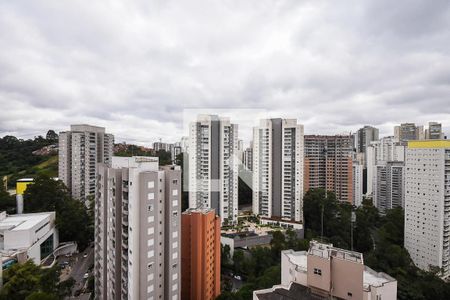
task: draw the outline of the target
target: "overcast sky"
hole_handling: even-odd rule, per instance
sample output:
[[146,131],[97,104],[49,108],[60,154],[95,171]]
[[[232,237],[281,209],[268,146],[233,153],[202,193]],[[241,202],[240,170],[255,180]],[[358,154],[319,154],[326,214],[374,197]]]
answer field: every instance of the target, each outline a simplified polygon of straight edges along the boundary
[[450,135],[450,2],[446,0],[300,1],[237,0],[121,1],[38,1],[2,0],[0,4],[0,136],[11,134],[27,137],[45,133],[48,129],[65,130],[73,123],[87,123],[104,126],[121,141],[149,144],[155,140],[178,141],[183,131],[184,109],[202,109],[213,113],[218,109],[254,109],[268,112],[271,116],[294,117],[304,124],[306,133],[340,133],[354,131],[366,123],[378,127],[382,135],[393,134],[393,125],[406,121],[422,124],[432,121],[442,122],[446,131]]

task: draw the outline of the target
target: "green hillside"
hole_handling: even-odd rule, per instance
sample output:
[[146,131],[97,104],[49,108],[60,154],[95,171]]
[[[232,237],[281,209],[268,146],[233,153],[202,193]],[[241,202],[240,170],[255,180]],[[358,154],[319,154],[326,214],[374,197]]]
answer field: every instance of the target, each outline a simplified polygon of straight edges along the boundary
[[56,154],[48,155],[35,155],[31,152],[41,149],[46,146],[58,143],[54,138],[45,138],[41,136],[27,140],[19,139],[13,136],[6,136],[0,139],[0,179],[4,176],[8,176],[8,183],[9,187],[14,187],[16,179],[26,177],[33,177],[39,174],[45,174],[52,177],[57,177],[58,159]]

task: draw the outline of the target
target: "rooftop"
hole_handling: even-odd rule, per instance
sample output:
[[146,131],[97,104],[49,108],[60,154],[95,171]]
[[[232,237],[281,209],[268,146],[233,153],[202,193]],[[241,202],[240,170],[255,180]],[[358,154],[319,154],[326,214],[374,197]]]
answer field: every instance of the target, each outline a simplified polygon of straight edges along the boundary
[[207,214],[211,212],[213,212],[216,210],[209,208],[190,208],[183,212],[183,214],[198,213]]
[[394,278],[385,273],[381,272],[377,272],[370,268],[366,266],[365,265],[363,276],[363,283],[364,289],[368,289],[369,287],[370,286],[379,287],[387,283],[391,282],[396,281]]
[[307,253],[306,251],[302,251],[284,250],[286,251],[282,251],[282,255],[286,255],[290,261],[294,264],[300,269],[306,272],[307,270]]
[[20,214],[14,215],[7,215],[2,219],[0,221],[0,232],[7,231],[15,231],[28,230],[32,228],[47,218],[49,218],[55,212],[43,212],[41,213]]
[[294,300],[292,299],[299,300],[314,300],[327,299],[317,295],[313,295],[308,288],[299,284],[292,282],[289,287],[279,286],[275,286],[270,289],[262,290],[256,292],[257,299],[262,300]]
[[418,148],[426,149],[445,148],[450,148],[450,140],[414,140],[412,141],[408,141],[408,147],[409,149]]
[[129,157],[125,157],[113,156],[112,159],[112,168],[138,168],[142,171],[157,171],[159,168],[159,161],[158,157],[136,156]]
[[308,254],[324,258],[329,258],[330,256],[341,259],[358,263],[363,263],[363,257],[361,253],[357,252],[334,247],[332,244],[327,244],[321,243],[317,241],[311,241],[309,250]]

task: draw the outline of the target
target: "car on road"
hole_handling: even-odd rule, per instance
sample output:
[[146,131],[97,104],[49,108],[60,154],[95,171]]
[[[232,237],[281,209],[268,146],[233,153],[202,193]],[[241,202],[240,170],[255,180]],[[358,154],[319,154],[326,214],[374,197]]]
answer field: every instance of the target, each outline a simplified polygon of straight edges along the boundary
[[83,258],[85,258],[89,255],[87,253],[84,253]]
[[85,279],[87,279],[89,277],[89,273],[85,273],[83,277]]
[[242,280],[241,276],[237,275],[236,275],[233,277],[237,280],[241,281]]

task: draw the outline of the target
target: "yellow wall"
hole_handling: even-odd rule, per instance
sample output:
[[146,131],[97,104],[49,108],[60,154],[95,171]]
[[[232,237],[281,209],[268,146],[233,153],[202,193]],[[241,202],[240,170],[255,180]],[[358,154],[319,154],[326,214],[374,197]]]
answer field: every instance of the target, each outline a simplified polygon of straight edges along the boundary
[[16,184],[16,194],[19,195],[23,195],[26,189],[29,184],[33,184],[33,182],[32,181],[20,182],[18,181]]
[[408,141],[408,148],[450,148],[450,140],[415,140],[413,141]]

